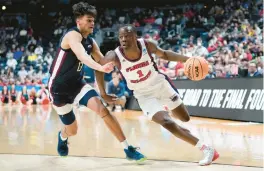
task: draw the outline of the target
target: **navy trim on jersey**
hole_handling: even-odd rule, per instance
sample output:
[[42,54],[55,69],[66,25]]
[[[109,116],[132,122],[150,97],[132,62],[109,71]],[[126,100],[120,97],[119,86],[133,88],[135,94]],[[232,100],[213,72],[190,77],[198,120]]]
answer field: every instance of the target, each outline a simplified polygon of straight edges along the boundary
[[154,59],[149,51],[147,42],[144,40],[145,45],[147,49],[148,55],[150,56],[152,63],[153,61],[153,66],[157,72],[159,72],[156,62],[155,63]]

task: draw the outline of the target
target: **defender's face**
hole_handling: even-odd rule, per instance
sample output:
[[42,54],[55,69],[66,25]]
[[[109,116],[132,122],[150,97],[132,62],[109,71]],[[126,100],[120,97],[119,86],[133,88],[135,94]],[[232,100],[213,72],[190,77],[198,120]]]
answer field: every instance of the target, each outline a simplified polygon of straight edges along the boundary
[[89,34],[93,32],[95,19],[94,18],[93,16],[89,15],[85,15],[81,17],[76,20],[77,24],[79,25],[81,33],[82,32],[89,33]]
[[119,40],[121,47],[125,49],[129,49],[133,44],[135,41],[136,43],[136,35],[132,32],[133,31],[129,32],[123,28],[122,27],[119,31]]

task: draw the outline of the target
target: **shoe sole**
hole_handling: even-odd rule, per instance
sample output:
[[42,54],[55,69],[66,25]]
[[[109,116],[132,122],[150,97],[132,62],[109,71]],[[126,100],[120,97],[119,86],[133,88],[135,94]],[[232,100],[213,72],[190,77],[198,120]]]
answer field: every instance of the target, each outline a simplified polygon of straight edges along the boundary
[[211,162],[207,164],[201,165],[199,166],[206,166],[211,165],[213,161],[217,160],[220,156],[218,152],[215,150],[214,151],[214,156]]
[[[141,160],[136,160],[136,163],[139,164],[143,164],[145,160],[146,162],[147,158],[145,157],[143,158],[139,159]],[[133,159],[127,158],[126,157],[127,160],[132,161],[133,161]]]
[[142,158],[140,160],[136,160],[136,163],[139,164],[139,165],[144,163],[147,159],[146,157]]

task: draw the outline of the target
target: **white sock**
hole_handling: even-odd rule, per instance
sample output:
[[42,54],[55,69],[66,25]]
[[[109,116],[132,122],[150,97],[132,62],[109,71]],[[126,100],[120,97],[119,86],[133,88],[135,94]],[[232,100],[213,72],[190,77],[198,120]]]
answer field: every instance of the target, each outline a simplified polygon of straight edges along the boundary
[[128,145],[129,147],[127,140],[125,140],[122,142],[121,143],[124,149],[128,149]]
[[60,135],[61,140],[65,141],[66,139],[67,141],[67,138],[63,138],[61,132]]
[[203,151],[206,146],[200,139],[195,146],[196,147],[200,150]]

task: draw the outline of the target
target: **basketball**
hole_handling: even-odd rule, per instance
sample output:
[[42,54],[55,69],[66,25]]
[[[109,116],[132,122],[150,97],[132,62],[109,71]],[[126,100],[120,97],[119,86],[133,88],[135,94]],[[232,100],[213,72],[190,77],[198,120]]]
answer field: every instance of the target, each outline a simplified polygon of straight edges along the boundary
[[186,76],[190,79],[194,81],[199,81],[204,79],[208,73],[208,64],[206,60],[204,58],[200,57],[191,57],[193,58],[189,58],[185,63],[184,68],[184,72]]

